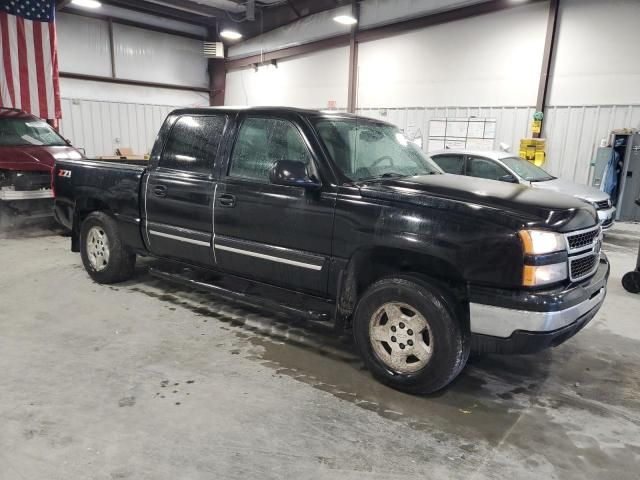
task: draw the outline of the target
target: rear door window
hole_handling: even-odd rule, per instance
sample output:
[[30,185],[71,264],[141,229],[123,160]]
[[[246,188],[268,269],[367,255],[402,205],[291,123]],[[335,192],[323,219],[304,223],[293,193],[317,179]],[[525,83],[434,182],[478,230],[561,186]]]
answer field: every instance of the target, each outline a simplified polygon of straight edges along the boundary
[[191,116],[185,115],[178,118],[171,130],[159,162],[158,167],[203,174],[212,174],[214,164],[227,120],[226,115]]
[[462,175],[464,172],[464,157],[461,155],[443,154],[432,157],[432,158],[439,167],[447,173]]

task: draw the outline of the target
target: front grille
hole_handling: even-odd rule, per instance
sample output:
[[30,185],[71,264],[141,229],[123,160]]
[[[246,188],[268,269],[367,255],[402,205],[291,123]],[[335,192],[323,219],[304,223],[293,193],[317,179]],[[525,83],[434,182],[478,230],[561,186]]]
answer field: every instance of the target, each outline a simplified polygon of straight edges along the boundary
[[569,259],[570,265],[570,277],[571,281],[578,281],[592,274],[595,270],[599,261],[599,253],[589,253],[589,254],[577,256]]
[[597,226],[591,229],[567,234],[566,236],[569,248],[570,253],[576,251],[591,248],[596,240],[600,233],[600,228],[601,227]]
[[13,186],[15,191],[28,191],[37,190],[45,188],[50,188],[51,182],[51,176],[50,172],[34,171],[29,172],[8,172],[3,181],[1,186]]
[[603,200],[605,201],[601,201],[595,202],[596,206],[598,210],[606,209],[610,208],[611,205],[609,200]]

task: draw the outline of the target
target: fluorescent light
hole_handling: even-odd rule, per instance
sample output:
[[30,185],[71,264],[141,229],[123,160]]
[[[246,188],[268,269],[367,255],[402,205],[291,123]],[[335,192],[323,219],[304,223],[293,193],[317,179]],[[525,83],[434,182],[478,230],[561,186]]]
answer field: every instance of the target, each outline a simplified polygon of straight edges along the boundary
[[357,19],[350,15],[339,15],[335,17],[334,16],[333,20],[341,24],[348,25],[352,25],[357,23]]
[[99,1],[95,0],[72,0],[72,4],[82,7],[94,9],[100,8],[102,5]]
[[232,40],[236,40],[242,38],[242,34],[234,30],[225,29],[220,32],[220,36],[224,38]]

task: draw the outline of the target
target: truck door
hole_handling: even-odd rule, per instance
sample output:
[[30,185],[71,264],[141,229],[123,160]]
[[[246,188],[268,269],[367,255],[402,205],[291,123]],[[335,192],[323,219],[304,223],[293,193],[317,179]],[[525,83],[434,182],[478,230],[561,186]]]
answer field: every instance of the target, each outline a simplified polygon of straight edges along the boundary
[[145,239],[151,252],[162,257],[168,257],[203,265],[211,265],[213,261],[212,243],[213,229],[212,211],[215,186],[214,165],[228,119],[225,114],[208,114],[204,115],[183,115],[177,118],[171,128],[157,164],[152,166],[149,174],[145,181],[144,207],[146,211]]
[[335,199],[333,188],[325,179],[321,191],[310,191],[301,187],[270,184],[269,173],[275,161],[292,160],[305,162],[309,171],[317,171],[315,160],[317,156],[301,125],[284,118],[247,116],[242,119],[228,163],[223,168],[217,190],[214,216],[215,220],[214,249],[217,263],[220,268],[238,275],[313,294],[326,295],[330,261]]

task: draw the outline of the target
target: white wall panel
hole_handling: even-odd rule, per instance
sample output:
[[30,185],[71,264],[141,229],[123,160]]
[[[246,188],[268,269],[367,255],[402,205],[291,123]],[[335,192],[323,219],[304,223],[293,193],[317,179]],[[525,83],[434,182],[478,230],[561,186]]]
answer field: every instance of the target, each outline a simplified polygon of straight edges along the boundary
[[188,38],[117,24],[113,24],[116,73],[117,77],[121,78],[198,87],[208,87],[207,61],[202,54],[202,42]]
[[358,105],[363,107],[374,106],[400,107],[416,105],[442,106],[451,105],[512,105],[535,104],[546,26],[547,6],[545,2],[436,26],[389,38],[360,44],[359,53],[359,76]]
[[106,21],[69,14],[57,13],[56,17],[58,50],[59,54],[59,67],[60,71],[102,76],[111,76],[111,70],[109,40],[108,25]]
[[640,64],[637,60],[637,48],[640,43],[640,0],[562,0],[560,12],[554,66],[552,72],[549,105],[616,104],[633,104],[640,103]]
[[528,136],[529,121],[534,111],[534,107],[523,106],[467,107],[447,106],[441,107],[424,108],[419,107],[392,109],[378,108],[364,108],[358,109],[357,113],[363,116],[378,119],[392,123],[405,130],[410,131],[420,130],[423,140],[424,151],[427,151],[430,120],[436,118],[450,117],[466,118],[470,117],[487,118],[495,118],[497,122],[495,148],[498,148],[500,143],[505,143],[511,147],[510,151],[517,152],[520,139]]
[[60,78],[61,97],[106,101],[111,101],[128,103],[157,104],[189,106],[209,106],[209,98],[207,93],[200,92],[138,86],[64,78]]
[[89,157],[104,155],[114,155],[117,147],[131,147],[135,153],[142,154],[150,152],[159,129],[168,113],[176,107],[165,105],[155,105],[62,98],[62,109],[63,115],[60,128],[62,135],[70,140],[75,146],[85,148],[86,152]]
[[277,105],[307,108],[326,108],[328,100],[335,100],[338,107],[346,107],[347,102],[348,64],[348,47],[342,47],[278,62],[277,68],[270,65],[261,66],[256,73],[252,68],[234,71],[227,74],[225,92],[225,105]]
[[[609,105],[591,106],[558,106],[548,108],[545,114],[545,134],[547,142],[547,161],[543,167],[555,176],[587,184],[591,174],[590,163],[593,159],[602,138],[607,138],[611,130],[628,127],[640,128],[640,105]],[[368,108],[358,110],[359,115],[378,119],[392,123],[403,129],[413,130],[420,129],[423,139],[429,138],[429,122],[432,118],[451,117],[470,117],[497,118],[497,126],[495,148],[502,142],[510,146],[510,151],[517,154],[520,139],[530,137],[530,123],[535,108],[531,106],[510,106],[506,107],[472,107],[402,108],[398,109]]]

